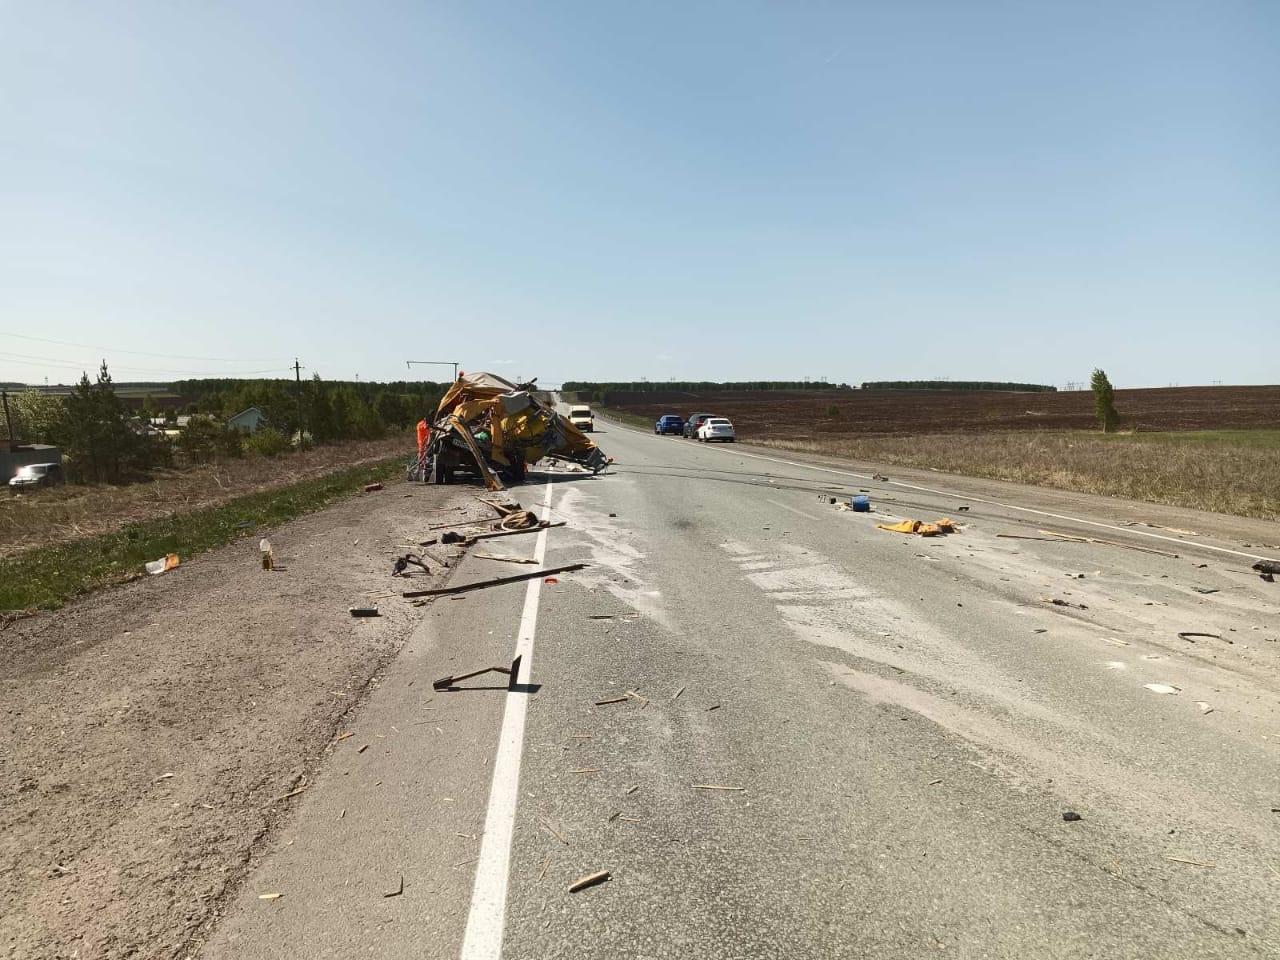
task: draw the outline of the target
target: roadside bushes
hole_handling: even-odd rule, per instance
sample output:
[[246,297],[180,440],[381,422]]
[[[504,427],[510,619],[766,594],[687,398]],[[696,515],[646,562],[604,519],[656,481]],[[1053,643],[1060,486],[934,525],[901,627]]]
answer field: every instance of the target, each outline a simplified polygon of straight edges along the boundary
[[215,420],[206,416],[193,416],[180,433],[176,441],[177,448],[189,463],[202,464],[219,459],[237,458],[243,455],[243,439],[241,435],[228,430]]
[[289,439],[279,431],[271,427],[262,427],[257,431],[244,437],[243,445],[246,453],[253,456],[274,457],[286,453],[292,452],[294,448]]

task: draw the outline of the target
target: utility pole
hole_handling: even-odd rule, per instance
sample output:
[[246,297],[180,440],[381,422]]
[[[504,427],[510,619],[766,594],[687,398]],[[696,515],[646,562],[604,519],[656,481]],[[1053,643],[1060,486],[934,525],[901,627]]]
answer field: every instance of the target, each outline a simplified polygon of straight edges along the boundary
[[298,358],[295,358],[296,397],[297,405],[298,427],[298,440],[300,449],[303,439],[304,428],[302,396],[300,375],[301,367]]
[[414,365],[441,365],[452,366],[453,370],[453,381],[458,380],[458,371],[459,363],[456,361],[420,361],[406,360],[406,366],[409,370]]
[[9,447],[12,449],[14,439],[12,423],[8,401],[7,391],[0,391],[0,401],[2,401],[5,418],[6,422]]

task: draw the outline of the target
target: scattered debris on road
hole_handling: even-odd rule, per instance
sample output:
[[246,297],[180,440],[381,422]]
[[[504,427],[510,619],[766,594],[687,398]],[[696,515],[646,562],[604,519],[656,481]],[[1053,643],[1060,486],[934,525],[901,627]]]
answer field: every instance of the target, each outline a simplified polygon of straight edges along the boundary
[[551,574],[571,572],[583,569],[588,565],[584,563],[574,563],[551,568],[467,584],[405,592],[401,596],[407,599],[461,594],[479,589],[505,585],[537,578],[543,578]]
[[1173,685],[1160,683],[1150,683],[1144,684],[1144,688],[1156,694],[1175,694],[1180,692],[1181,688]]
[[1204,632],[1186,631],[1178,632],[1179,637],[1190,642],[1195,643],[1194,638],[1206,638],[1223,640],[1231,645],[1235,642],[1218,634]]
[[349,608],[349,616],[360,618],[377,617],[381,616],[377,606],[365,607],[353,607]]
[[383,898],[392,898],[401,896],[404,891],[404,879],[403,874],[400,874],[397,887],[393,890],[382,894]]
[[1262,560],[1252,565],[1251,569],[1259,573],[1262,579],[1268,582],[1274,582],[1275,575],[1280,574],[1280,562],[1267,560]]
[[1070,541],[1105,545],[1128,549],[1172,559],[1180,559],[1180,555],[1153,548],[1106,539],[1092,537],[1072,535],[1050,530],[1039,530],[1038,532],[1044,535]]
[[376,482],[365,485],[364,490],[365,493],[377,492],[384,489],[384,484],[380,482]]
[[1082,816],[1078,813],[1071,810],[1062,812],[1062,819],[1066,822],[1078,822],[1083,820]]
[[587,888],[607,881],[611,879],[611,873],[606,869],[584,876],[570,884],[568,888],[568,892],[575,893]]
[[691,786],[695,789],[711,791],[740,792],[745,792],[746,788],[742,787],[710,784],[694,784]]
[[1213,863],[1166,855],[1164,859],[1171,862],[1180,863],[1209,868],[1213,868],[1217,865]]
[[595,701],[595,705],[599,706],[626,702],[632,699],[627,695],[622,696]]
[[546,818],[540,818],[541,824],[550,832],[552,836],[563,844],[568,846],[569,842],[559,830],[553,825],[551,821]]
[[422,569],[426,574],[430,574],[430,569],[423,559],[415,553],[410,552],[396,559],[393,566],[392,576],[405,576],[407,569],[410,565],[416,566]]
[[1206,701],[1194,701],[1196,705],[1200,708],[1202,714],[1208,714],[1214,712],[1214,708]]
[[511,692],[516,691],[522,655],[517,655],[508,667],[498,666],[492,666],[483,668],[461,675],[443,677],[433,681],[433,689],[444,692],[453,692],[464,688],[457,687],[458,682],[493,672],[508,676],[507,691]]
[[1038,598],[1040,602],[1060,607],[1064,607],[1076,609],[1087,610],[1087,605],[1066,601],[1058,598],[1042,597]]
[[932,523],[909,519],[896,524],[876,524],[877,529],[926,537],[948,534],[956,532],[953,521],[948,518],[943,518],[934,523]]
[[526,558],[484,553],[477,553],[473,555],[480,559],[520,564],[534,564],[538,561],[532,558]]
[[283,893],[275,892],[271,892],[269,893],[259,894],[257,899],[265,901],[272,901],[277,900],[283,897]]

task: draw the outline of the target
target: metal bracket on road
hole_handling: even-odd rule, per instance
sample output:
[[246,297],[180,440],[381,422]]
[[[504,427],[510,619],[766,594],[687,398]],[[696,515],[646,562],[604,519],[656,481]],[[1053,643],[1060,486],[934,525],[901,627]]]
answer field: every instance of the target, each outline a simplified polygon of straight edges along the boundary
[[461,675],[443,677],[433,681],[433,689],[446,692],[462,690],[467,688],[457,686],[458,682],[476,677],[491,672],[506,674],[508,678],[507,691],[511,692],[515,691],[518,685],[519,669],[522,656],[516,656],[511,663],[510,667],[492,666]]

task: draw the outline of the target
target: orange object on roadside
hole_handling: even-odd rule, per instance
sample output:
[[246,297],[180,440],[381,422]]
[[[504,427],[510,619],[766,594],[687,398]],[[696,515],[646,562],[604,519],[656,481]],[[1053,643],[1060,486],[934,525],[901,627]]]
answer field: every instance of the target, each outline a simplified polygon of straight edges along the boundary
[[948,518],[943,518],[935,523],[931,523],[914,520],[905,520],[894,525],[877,524],[877,528],[888,531],[925,536],[936,536],[941,534],[954,533],[955,529],[953,521]]
[[430,428],[425,418],[418,422],[416,430],[417,432],[417,439],[419,454],[421,456],[429,439],[430,433]]

